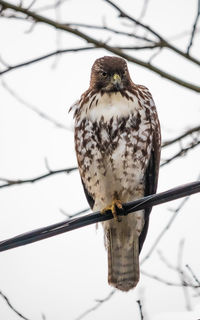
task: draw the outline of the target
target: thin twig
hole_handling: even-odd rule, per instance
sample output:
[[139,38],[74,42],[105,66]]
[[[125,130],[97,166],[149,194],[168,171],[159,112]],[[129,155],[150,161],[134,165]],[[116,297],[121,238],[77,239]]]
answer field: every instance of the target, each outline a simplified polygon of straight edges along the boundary
[[5,301],[11,310],[21,318],[25,320],[29,320],[28,318],[23,315],[22,314],[22,313],[16,310],[16,309],[11,303],[7,296],[5,296],[5,294],[1,291],[0,290],[0,295]]
[[191,267],[190,267],[187,263],[185,267],[186,267],[190,272],[193,278],[199,287],[200,287],[200,281],[195,274]]
[[142,320],[144,319],[142,308],[142,305],[140,300],[135,301],[137,302],[139,308],[140,318]]
[[[54,236],[96,223],[112,219],[114,218],[112,214],[109,210],[108,213],[102,215],[99,211],[82,217],[58,223],[31,231],[0,242],[0,251],[4,251],[13,248],[21,246]],[[148,196],[138,200],[128,203],[123,204],[123,208],[118,213],[118,215],[126,215],[133,212],[157,205],[183,197],[200,192],[200,181],[199,181],[177,187],[158,194]]]
[[55,119],[51,117],[47,114],[42,111],[37,107],[30,103],[26,101],[18,94],[3,80],[2,81],[2,85],[5,90],[13,97],[19,102],[29,109],[35,113],[40,117],[45,120],[51,123],[58,128],[67,130],[71,130],[67,126],[61,123]]
[[160,242],[163,237],[170,228],[172,224],[182,208],[189,199],[189,196],[184,198],[176,209],[173,209],[173,214],[171,218],[170,218],[168,222],[159,234],[151,247],[147,253],[143,258],[141,261],[141,264],[145,262],[151,255],[157,246]]
[[149,5],[149,0],[144,0],[142,9],[139,17],[138,20],[141,21],[144,17],[147,11],[148,3]]
[[59,6],[60,6],[66,2],[68,0],[59,0],[54,3],[56,4],[50,5],[49,5],[37,8],[36,9],[37,12],[45,11],[54,9],[58,7]]
[[73,167],[71,168],[67,168],[56,170],[52,170],[47,173],[41,175],[33,178],[21,180],[17,179],[18,180],[12,180],[5,178],[0,177],[0,181],[3,181],[7,183],[0,185],[0,189],[7,187],[10,187],[15,185],[18,184],[34,183],[35,182],[53,175],[63,173],[68,173],[66,174],[73,172],[71,171],[77,170],[77,167]]
[[194,141],[190,143],[187,147],[183,148],[181,148],[181,150],[174,155],[168,159],[163,161],[160,166],[162,167],[168,164],[172,161],[180,157],[185,156],[188,151],[193,149],[197,147],[200,143],[200,139],[199,141]]
[[[53,51],[49,53],[33,59],[14,65],[11,66],[11,65],[6,64],[6,68],[4,70],[0,71],[0,76],[1,76],[7,73],[15,70],[21,68],[25,67],[30,65],[44,60],[50,58],[54,56],[61,55],[65,53],[76,52],[92,50],[97,48],[93,46],[85,46],[87,47],[82,47],[66,49],[61,49]],[[135,46],[124,46],[120,47],[118,46],[113,48],[121,50],[123,49],[126,50],[137,50],[154,49],[161,46],[160,45],[159,43],[155,43],[151,45]],[[31,29],[30,28],[27,32],[30,32]],[[35,25],[34,23],[31,27],[32,29],[32,26],[36,26]],[[2,57],[1,60],[3,62]]]
[[164,141],[162,145],[163,149],[164,148],[174,143],[178,142],[184,138],[189,136],[193,134],[194,133],[200,133],[200,126],[198,126],[200,125],[196,126],[187,130],[182,134],[177,137],[170,140]]
[[197,13],[193,26],[192,30],[191,35],[190,41],[187,49],[187,54],[189,55],[190,50],[192,46],[194,37],[195,35],[197,25],[200,14],[200,0],[198,0],[198,4]]
[[158,45],[157,50],[157,51],[153,53],[149,59],[149,63],[151,64],[154,59],[160,54],[162,49],[164,48],[161,46],[159,47]]
[[188,287],[184,284],[186,283],[185,276],[185,275],[182,269],[182,262],[183,254],[184,244],[184,240],[183,238],[180,242],[179,247],[179,251],[177,265],[178,266],[177,269],[179,272],[180,279],[182,284],[183,292],[185,298],[186,308],[189,311],[191,311],[191,307],[190,298],[188,292]]
[[27,8],[28,10],[32,8],[33,5],[34,7],[34,3],[35,4],[37,0],[32,0],[28,7]]
[[[149,63],[132,56],[131,56],[119,49],[114,48],[106,43],[98,40],[88,35],[77,29],[69,27],[69,26],[55,21],[51,19],[40,15],[32,11],[26,9],[20,6],[17,6],[6,1],[0,0],[0,4],[4,9],[9,8],[15,11],[20,12],[24,14],[29,17],[32,17],[35,21],[43,23],[53,27],[70,33],[78,37],[83,39],[87,42],[93,44],[95,47],[102,48],[119,56],[129,61],[137,64],[152,71],[153,72],[171,81],[196,92],[200,92],[200,87],[196,85],[181,79],[172,75]],[[164,39],[149,27],[137,22],[139,24],[156,36],[157,35],[161,42],[167,45],[168,48],[174,51],[182,56],[187,59],[199,65],[200,65],[200,61],[184,53],[163,40]],[[107,0],[106,2],[113,3]],[[116,5],[113,6],[117,7]]]
[[169,262],[162,252],[160,250],[157,252],[161,261],[170,269],[176,273],[178,273],[179,277],[181,281],[181,286],[191,287],[192,288],[196,290],[197,289],[199,289],[199,285],[197,285],[192,282],[193,280],[183,269],[181,263],[180,254],[182,254],[181,251],[182,250],[184,241],[182,240],[181,240],[179,245],[178,258],[177,264],[176,266]]
[[155,42],[155,41],[148,38],[144,36],[140,36],[135,34],[136,33],[131,32],[127,32],[119,30],[109,27],[105,25],[101,26],[97,25],[86,24],[82,23],[75,23],[71,22],[73,23],[66,23],[66,25],[85,28],[90,29],[102,30],[111,32],[115,34],[121,35],[129,37],[132,37],[139,40],[146,41],[146,42],[154,44]]
[[161,43],[169,49],[173,51],[187,59],[198,65],[200,65],[200,61],[195,58],[190,56],[189,54],[184,52],[180,50],[176,47],[171,44],[160,34],[152,28],[150,26],[146,25],[137,19],[136,19],[128,14],[112,1],[110,0],[104,0],[105,2],[109,4],[118,11],[120,19],[121,18],[125,18],[137,25],[141,27],[148,32],[160,40]]
[[[164,284],[164,285],[176,287],[182,287],[183,285],[183,284],[181,281],[180,283],[166,280],[165,278],[162,278],[154,274],[149,273],[143,270],[141,270],[141,274],[143,274],[145,276],[149,278],[157,281]],[[184,287],[185,286],[195,289],[195,290],[199,288],[199,286],[195,284],[193,284],[189,282],[185,281],[184,283]],[[177,272],[177,268],[175,271]]]
[[141,274],[142,274],[147,277],[151,279],[155,280],[168,286],[180,287],[183,285],[180,283],[169,281],[158,276],[154,274],[149,273],[143,270],[141,270]]
[[92,307],[84,312],[75,319],[76,320],[80,320],[82,319],[87,315],[93,311],[94,311],[100,307],[104,302],[106,302],[115,294],[116,290],[115,289],[111,291],[105,298],[100,300],[98,299],[96,304]]

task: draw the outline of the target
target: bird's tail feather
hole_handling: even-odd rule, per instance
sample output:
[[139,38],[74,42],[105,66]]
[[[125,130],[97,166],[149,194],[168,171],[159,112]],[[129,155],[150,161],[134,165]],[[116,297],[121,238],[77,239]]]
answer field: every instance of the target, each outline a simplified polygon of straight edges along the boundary
[[123,291],[127,291],[135,287],[139,280],[139,242],[138,237],[135,238],[132,243],[131,243],[125,239],[121,242],[119,242],[119,238],[117,234],[116,229],[109,229],[107,235],[108,239],[107,243],[108,257],[108,283],[113,286]]

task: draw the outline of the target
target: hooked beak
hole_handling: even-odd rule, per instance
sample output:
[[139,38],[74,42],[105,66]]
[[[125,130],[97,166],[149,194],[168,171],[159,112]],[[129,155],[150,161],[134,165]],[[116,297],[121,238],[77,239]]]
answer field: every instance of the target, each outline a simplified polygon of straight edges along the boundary
[[112,76],[111,81],[111,82],[117,90],[121,89],[122,87],[121,78],[119,74],[117,73],[116,73]]

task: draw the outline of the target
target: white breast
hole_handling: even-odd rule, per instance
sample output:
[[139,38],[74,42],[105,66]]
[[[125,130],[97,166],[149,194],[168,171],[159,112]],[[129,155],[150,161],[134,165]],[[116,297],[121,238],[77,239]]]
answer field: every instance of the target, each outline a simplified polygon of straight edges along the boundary
[[127,99],[127,98],[122,96],[120,92],[115,92],[111,93],[105,93],[102,97],[101,94],[97,94],[95,99],[92,104],[93,105],[90,105],[91,101],[88,102],[84,107],[88,117],[92,122],[99,121],[102,117],[103,116],[105,122],[110,121],[111,118],[121,117],[125,117],[132,113],[140,108],[139,106],[137,97],[132,95],[129,92],[129,97],[130,95],[131,99]]

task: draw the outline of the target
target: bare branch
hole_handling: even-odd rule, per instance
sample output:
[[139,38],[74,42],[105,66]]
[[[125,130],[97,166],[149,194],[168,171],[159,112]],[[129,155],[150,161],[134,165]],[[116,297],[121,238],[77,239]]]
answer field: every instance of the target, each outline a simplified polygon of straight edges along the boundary
[[164,48],[162,47],[157,47],[157,51],[153,53],[149,59],[149,64],[151,64],[154,59],[160,54],[162,49]]
[[180,279],[182,284],[183,292],[185,298],[186,308],[187,310],[191,311],[191,305],[187,286],[185,284],[185,275],[182,269],[182,262],[183,254],[184,244],[184,240],[183,238],[180,242],[179,246],[179,250],[177,266],[178,266],[177,268],[179,272]]
[[17,311],[15,307],[11,304],[10,300],[5,295],[2,291],[0,291],[0,295],[5,301],[11,310],[15,312],[14,313],[18,315],[21,319],[28,320],[29,320],[28,318],[23,315],[22,314],[21,312]]
[[199,125],[195,127],[194,127],[190,129],[189,129],[182,134],[175,138],[167,141],[163,142],[162,147],[164,148],[174,143],[178,142],[184,138],[189,136],[196,132],[199,133],[200,133],[200,127]]
[[161,44],[162,42],[164,46],[180,55],[194,63],[198,65],[200,65],[200,61],[189,55],[189,54],[182,51],[177,48],[168,42],[168,41],[152,28],[142,23],[138,20],[126,13],[121,9],[115,3],[110,0],[104,0],[105,2],[109,4],[116,9],[119,13],[119,17],[123,18],[127,18],[129,20],[133,22],[137,25],[142,27],[145,30],[149,32],[160,40]]
[[181,241],[179,247],[178,257],[178,261],[177,266],[172,265],[164,256],[161,251],[158,251],[159,257],[164,264],[170,269],[177,273],[178,273],[179,276],[181,281],[178,283],[170,281],[169,281],[158,276],[147,272],[142,270],[141,273],[146,276],[150,278],[160,282],[166,285],[171,286],[181,287],[183,290],[187,290],[188,288],[192,288],[196,292],[200,287],[198,283],[197,284],[192,281],[194,280],[188,277],[188,276],[182,268],[182,259],[183,245],[183,241]]
[[[178,40],[182,38],[186,37],[191,34],[191,31],[190,30],[187,30],[183,31],[177,34],[170,36],[170,40],[173,41]],[[199,33],[200,32],[200,28],[196,28],[196,33]]]
[[142,9],[140,15],[138,19],[139,20],[141,21],[144,17],[146,13],[149,2],[149,0],[144,0]]
[[190,272],[193,278],[199,287],[200,287],[200,281],[199,280],[193,271],[191,267],[187,264],[186,267]]
[[37,107],[30,103],[26,101],[21,97],[9,86],[8,85],[3,79],[2,81],[2,85],[5,90],[19,102],[32,111],[45,120],[49,121],[50,122],[55,126],[61,129],[70,130],[69,128],[55,119],[51,117],[47,114],[42,111]]
[[33,7],[37,0],[32,0],[28,7],[27,8],[28,10],[32,8]]
[[[178,287],[182,287],[182,283],[175,282],[169,281],[154,274],[149,273],[143,270],[141,270],[141,274],[142,274],[147,277],[162,283],[165,285],[170,286]],[[186,283],[184,284],[188,286],[189,287],[191,287],[196,289],[199,286],[194,285],[190,283]]]
[[142,305],[140,300],[135,301],[138,303],[139,310],[140,314],[140,319],[143,320],[144,318],[142,309]]
[[93,311],[94,311],[99,308],[102,304],[106,302],[115,294],[116,290],[115,289],[113,290],[104,298],[100,300],[99,299],[95,301],[97,301],[97,302],[94,306],[87,310],[76,318],[75,320],[80,320],[82,319],[87,315]]
[[193,26],[192,30],[191,35],[190,41],[187,49],[187,54],[189,54],[191,48],[193,43],[193,41],[195,34],[198,21],[200,14],[200,0],[198,0],[198,4],[197,13]]
[[126,18],[131,21],[135,23],[135,24],[140,26],[144,29],[149,32],[161,41],[163,41],[164,40],[162,36],[154,30],[148,26],[142,23],[138,20],[126,13],[121,9],[120,9],[118,5],[117,5],[113,2],[110,0],[103,0],[110,5],[118,11],[120,19],[121,18]]
[[65,173],[69,174],[70,173],[75,170],[77,170],[77,167],[73,167],[71,168],[67,168],[56,170],[52,170],[47,173],[41,175],[34,178],[27,179],[21,180],[10,180],[6,178],[0,178],[0,182],[1,181],[7,182],[4,184],[0,185],[0,189],[2,188],[14,186],[14,185],[19,184],[33,183],[40,180],[56,174]]
[[150,256],[153,252],[157,246],[158,244],[169,229],[176,218],[180,211],[188,200],[189,200],[189,196],[184,198],[176,209],[169,210],[174,212],[173,213],[172,217],[169,220],[168,222],[159,234],[151,247],[148,252],[141,261],[141,264],[145,262]]
[[[95,47],[102,48],[119,56],[129,61],[137,64],[152,71],[153,72],[165,78],[182,86],[197,92],[200,92],[200,87],[196,85],[183,80],[172,75],[147,62],[141,60],[132,56],[131,56],[119,49],[114,48],[105,43],[94,38],[76,29],[70,27],[61,23],[59,23],[53,20],[35,13],[22,7],[20,7],[2,0],[0,0],[0,4],[4,9],[9,8],[15,11],[20,12],[24,14],[29,17],[32,17],[35,21],[44,23],[57,29],[65,31],[70,33],[88,42],[88,43],[92,43]],[[191,61],[196,63],[200,66],[200,62],[194,58],[184,53],[179,51],[177,48],[173,47],[173,49],[175,52],[180,54]],[[152,30],[146,25],[145,28],[150,30],[156,35],[157,33]],[[172,47],[168,42],[167,44],[168,48],[172,49]],[[112,2],[107,0],[110,4]],[[164,44],[166,43],[164,40]],[[138,24],[142,25],[141,23]],[[160,40],[160,35],[159,38]]]
[[[6,65],[6,69],[0,71],[0,76],[1,76],[11,71],[39,62],[49,58],[53,56],[60,55],[65,53],[74,52],[86,51],[90,50],[99,49],[93,46],[88,46],[86,47],[81,47],[77,48],[65,49],[56,50],[54,51],[39,57],[26,61],[22,63],[11,66],[7,64]],[[156,43],[151,45],[137,46],[131,46],[113,47],[114,48],[120,50],[137,50],[154,49],[161,46],[160,45],[159,43]],[[2,58],[0,58],[1,61],[3,62]],[[29,29],[28,33],[30,31]]]
[[177,273],[181,281],[181,287],[182,287],[184,291],[184,295],[186,299],[187,304],[188,303],[187,296],[189,297],[187,291],[185,291],[189,288],[191,288],[196,291],[194,292],[197,293],[198,291],[198,295],[200,295],[199,291],[200,287],[199,284],[197,284],[193,282],[194,278],[189,276],[184,270],[182,267],[182,260],[183,250],[184,240],[181,240],[179,245],[178,258],[177,262],[177,266],[175,266],[172,264],[166,259],[161,251],[158,251],[159,256],[162,262],[170,269]]
[[38,12],[50,10],[54,9],[60,6],[66,2],[68,0],[60,0],[56,1],[54,5],[49,5],[37,8],[36,11]]
[[[96,223],[112,219],[113,217],[112,213],[109,210],[108,213],[103,214],[103,215],[99,212],[92,213],[83,217],[78,218],[58,223],[32,231],[28,232],[0,242],[0,251],[4,251],[13,248],[25,245],[31,243],[63,233],[67,232]],[[193,194],[200,192],[200,181],[195,182],[180,186],[161,193],[156,194],[145,197],[132,202],[123,204],[123,209],[119,209],[118,215],[125,215],[150,207],[164,203],[170,201]]]
[[196,141],[197,140],[193,141],[187,146],[188,147],[183,148],[173,156],[170,158],[166,160],[165,160],[161,163],[161,167],[165,166],[165,165],[170,163],[173,160],[180,157],[185,156],[188,151],[195,148],[196,147],[200,144],[200,140]]
[[[158,244],[169,229],[176,218],[177,216],[180,212],[183,207],[189,199],[191,197],[187,196],[182,200],[176,209],[170,209],[173,213],[172,217],[170,218],[168,222],[163,229],[159,234],[151,247],[148,252],[141,261],[141,264],[145,262],[150,256],[157,246]],[[197,182],[200,178],[200,174],[197,179]]]
[[80,23],[66,23],[66,25],[76,27],[81,27],[91,29],[103,30],[111,32],[115,34],[121,35],[129,37],[132,37],[139,40],[146,41],[146,42],[154,44],[156,42],[146,37],[137,35],[135,33],[131,32],[127,32],[119,30],[109,27],[105,25],[101,26],[95,25],[91,25]]

